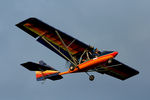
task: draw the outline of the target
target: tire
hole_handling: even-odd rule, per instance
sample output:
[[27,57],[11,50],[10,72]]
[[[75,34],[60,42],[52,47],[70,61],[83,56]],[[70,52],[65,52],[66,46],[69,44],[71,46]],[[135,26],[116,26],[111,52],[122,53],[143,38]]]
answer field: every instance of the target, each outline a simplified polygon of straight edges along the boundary
[[76,68],[74,66],[70,66],[70,70],[72,71]]
[[95,77],[93,76],[95,75],[90,75],[89,78],[90,81],[93,81]]

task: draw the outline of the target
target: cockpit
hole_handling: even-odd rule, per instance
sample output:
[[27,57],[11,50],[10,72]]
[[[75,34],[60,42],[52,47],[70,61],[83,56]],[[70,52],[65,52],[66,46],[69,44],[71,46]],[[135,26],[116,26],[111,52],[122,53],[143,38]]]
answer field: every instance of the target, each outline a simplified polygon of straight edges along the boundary
[[106,55],[114,52],[115,51],[101,51],[101,55],[100,56]]

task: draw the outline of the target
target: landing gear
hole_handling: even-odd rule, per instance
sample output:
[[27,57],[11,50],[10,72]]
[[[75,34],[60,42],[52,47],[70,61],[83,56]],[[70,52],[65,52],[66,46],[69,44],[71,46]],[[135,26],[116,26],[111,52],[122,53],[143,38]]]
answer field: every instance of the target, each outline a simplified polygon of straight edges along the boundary
[[90,74],[86,72],[86,73],[89,77],[89,80],[92,81],[93,81],[95,77],[93,76],[95,75],[90,75]]
[[70,70],[72,71],[76,68],[74,66],[70,66]]
[[93,76],[95,75],[90,75],[89,78],[90,81],[93,81],[95,77]]

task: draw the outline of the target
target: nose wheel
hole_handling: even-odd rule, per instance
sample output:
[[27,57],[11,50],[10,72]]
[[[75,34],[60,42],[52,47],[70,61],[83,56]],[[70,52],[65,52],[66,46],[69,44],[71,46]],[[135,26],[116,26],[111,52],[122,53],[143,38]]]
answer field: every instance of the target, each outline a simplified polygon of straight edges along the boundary
[[88,75],[90,74],[86,72],[86,73],[89,77],[89,80],[92,81],[95,79],[94,75]]

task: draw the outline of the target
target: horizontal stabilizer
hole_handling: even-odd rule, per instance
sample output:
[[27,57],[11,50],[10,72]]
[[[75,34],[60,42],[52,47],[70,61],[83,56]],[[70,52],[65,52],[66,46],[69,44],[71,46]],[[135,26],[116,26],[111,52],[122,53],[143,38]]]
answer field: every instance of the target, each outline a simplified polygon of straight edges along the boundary
[[42,71],[51,70],[55,70],[55,69],[49,66],[39,64],[31,62],[29,62],[25,63],[21,64],[21,65],[31,71]]

